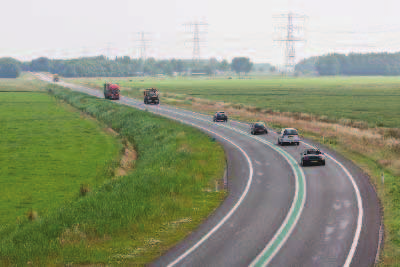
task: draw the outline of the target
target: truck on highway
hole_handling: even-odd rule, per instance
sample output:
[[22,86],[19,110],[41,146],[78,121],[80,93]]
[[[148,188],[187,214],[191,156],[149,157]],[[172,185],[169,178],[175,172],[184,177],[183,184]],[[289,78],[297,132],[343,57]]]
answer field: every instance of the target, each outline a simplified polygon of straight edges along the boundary
[[120,89],[119,85],[107,82],[105,83],[104,84],[104,95],[105,99],[119,100],[120,96]]
[[58,82],[59,81],[59,77],[58,74],[54,74],[53,77],[53,82]]
[[153,103],[155,104],[159,104],[159,93],[158,89],[154,88],[149,88],[144,90],[144,104],[149,104]]

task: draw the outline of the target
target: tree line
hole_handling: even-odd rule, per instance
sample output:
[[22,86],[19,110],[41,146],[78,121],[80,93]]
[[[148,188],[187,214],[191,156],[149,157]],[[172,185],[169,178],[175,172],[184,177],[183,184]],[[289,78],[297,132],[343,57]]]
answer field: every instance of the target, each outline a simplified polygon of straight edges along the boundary
[[0,58],[0,78],[15,78],[19,76],[21,71],[20,64],[21,66],[21,62],[12,58],[7,57],[5,58]]
[[220,60],[214,58],[196,61],[181,59],[172,59],[158,60],[153,58],[149,58],[144,61],[141,59],[133,59],[127,56],[119,57],[115,57],[115,59],[109,59],[104,56],[98,56],[94,57],[85,57],[74,59],[50,59],[45,57],[41,57],[28,62],[20,62],[11,58],[4,58],[0,59],[0,77],[14,78],[18,76],[21,71],[44,72],[48,72],[60,75],[64,77],[124,77],[161,74],[170,76],[175,75],[186,75],[194,73],[201,74],[210,75],[231,70],[240,73],[248,73],[252,68],[253,64],[248,57],[242,57],[234,58],[230,64],[226,59]]
[[295,67],[296,74],[300,75],[305,74],[326,76],[330,75],[369,76],[379,75],[394,76],[400,75],[400,52],[396,53],[359,53],[341,54],[335,53],[327,55],[308,58],[298,63]]
[[[44,72],[56,73],[64,77],[122,77],[163,74],[164,75],[181,75],[200,74],[209,75],[226,72],[231,70],[238,74],[247,73],[254,69],[257,70],[248,57],[234,57],[230,63],[226,59],[220,60],[214,58],[201,60],[196,62],[186,59],[165,59],[161,60],[150,58],[143,60],[126,56],[110,59],[103,56],[97,56],[95,57],[85,57],[74,59],[51,59],[44,57],[37,58],[31,61],[21,62],[12,58],[0,58],[0,78],[13,78],[18,77],[21,71]],[[319,75],[323,76],[330,75],[400,75],[400,52],[396,53],[362,53],[339,54],[336,53],[320,56],[311,57],[303,60],[295,66],[295,74],[300,75]],[[268,64],[264,67],[259,67],[258,70],[266,68],[270,68],[269,72],[274,72],[276,68]]]

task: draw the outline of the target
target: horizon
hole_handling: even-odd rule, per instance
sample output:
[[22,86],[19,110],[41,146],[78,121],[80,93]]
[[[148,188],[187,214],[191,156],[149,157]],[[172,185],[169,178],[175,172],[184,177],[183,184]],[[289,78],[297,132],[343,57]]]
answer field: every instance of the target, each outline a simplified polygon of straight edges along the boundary
[[191,0],[182,0],[166,1],[152,0],[137,3],[131,0],[115,0],[112,5],[105,1],[96,1],[92,0],[80,1],[21,0],[17,3],[13,2],[3,3],[3,8],[6,12],[0,18],[1,25],[8,25],[0,29],[0,33],[5,41],[0,44],[0,57],[12,57],[20,61],[28,61],[41,57],[52,59],[67,59],[105,55],[110,58],[125,56],[137,58],[143,45],[139,40],[138,33],[145,32],[146,46],[145,58],[153,57],[159,59],[191,59],[193,55],[193,32],[187,25],[196,22],[203,22],[208,26],[201,27],[199,37],[199,56],[204,59],[214,57],[231,61],[233,57],[243,56],[248,57],[255,63],[267,63],[278,66],[284,64],[284,48],[279,40],[286,34],[284,22],[277,20],[274,16],[292,11],[306,16],[304,28],[295,33],[300,39],[305,41],[296,45],[296,63],[306,58],[333,53],[343,53],[396,52],[400,44],[400,25],[397,10],[400,4],[392,0],[383,1],[369,0],[365,1],[357,0],[351,2],[339,0],[327,8],[325,4],[315,0],[302,1],[298,0],[271,0],[261,4],[257,1],[251,0],[244,5],[239,1],[218,0],[198,2]]

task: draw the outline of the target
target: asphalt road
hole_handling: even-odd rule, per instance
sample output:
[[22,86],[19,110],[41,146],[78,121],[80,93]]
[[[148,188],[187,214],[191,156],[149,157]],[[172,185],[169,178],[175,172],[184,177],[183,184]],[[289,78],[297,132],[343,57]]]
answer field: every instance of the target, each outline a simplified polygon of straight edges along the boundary
[[[144,105],[142,101],[123,97],[115,102],[156,113],[199,128],[214,137],[223,144],[228,161],[227,184],[229,195],[219,208],[195,231],[169,251],[149,265],[154,266],[339,266],[373,266],[376,260],[380,244],[381,218],[379,203],[374,189],[369,182],[369,178],[355,165],[333,151],[320,146],[327,155],[326,166],[299,167],[300,151],[313,145],[311,141],[303,140],[300,146],[277,146],[277,134],[271,131],[266,135],[252,136],[246,123],[231,121],[227,123],[213,123],[211,116],[188,111],[162,104],[158,105]],[[61,81],[57,84],[102,98],[104,97],[101,91]],[[50,78],[44,75],[36,74],[42,79],[51,82]]]

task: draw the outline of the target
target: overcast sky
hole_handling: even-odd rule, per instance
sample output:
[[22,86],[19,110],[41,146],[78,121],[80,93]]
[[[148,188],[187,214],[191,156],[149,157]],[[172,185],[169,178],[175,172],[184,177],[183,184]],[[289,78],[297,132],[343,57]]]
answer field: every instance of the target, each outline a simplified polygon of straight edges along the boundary
[[207,26],[202,26],[200,54],[202,58],[211,57],[231,59],[236,56],[249,56],[253,62],[283,64],[283,51],[281,43],[272,41],[279,38],[279,26],[285,27],[284,23],[273,16],[290,11],[307,15],[304,31],[297,34],[307,41],[303,44],[299,42],[296,51],[298,60],[304,57],[332,52],[399,51],[400,39],[400,20],[399,16],[400,2],[393,0],[337,0],[333,1],[315,0],[203,0],[199,1],[189,0],[109,0],[0,0],[0,37],[0,57],[9,56],[22,60],[29,60],[42,56],[57,58],[88,56],[103,54],[113,57],[124,55],[138,57],[138,32],[145,32],[147,41],[146,57],[169,58],[192,58],[193,36],[190,27],[185,25],[195,21],[207,23]]

